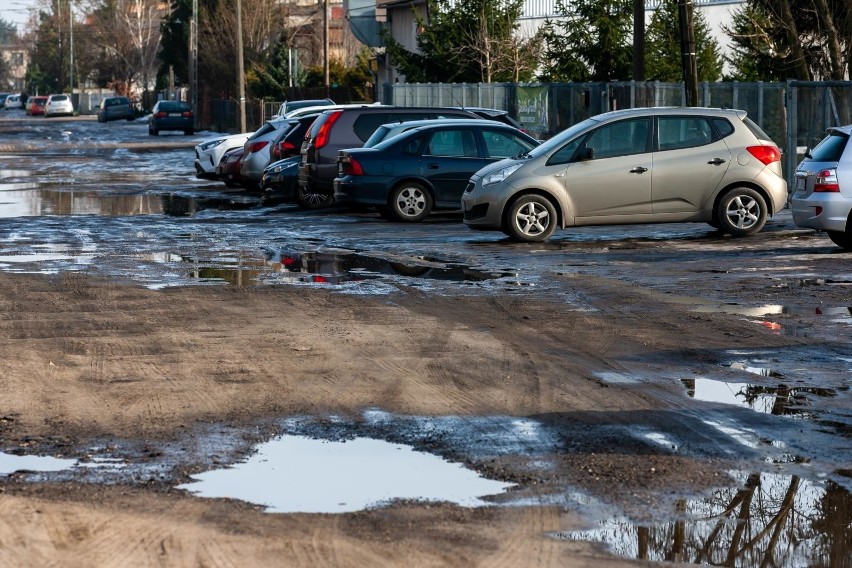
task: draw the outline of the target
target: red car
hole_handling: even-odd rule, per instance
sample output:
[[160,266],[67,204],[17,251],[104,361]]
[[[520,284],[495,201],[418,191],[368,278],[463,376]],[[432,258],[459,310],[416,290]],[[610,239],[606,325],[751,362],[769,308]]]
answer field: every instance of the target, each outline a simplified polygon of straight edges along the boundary
[[240,171],[242,158],[244,154],[244,147],[239,147],[226,152],[222,157],[216,168],[216,172],[218,179],[222,181],[229,187],[241,187],[243,180]]
[[46,96],[33,96],[28,99],[26,105],[26,114],[34,116],[39,115],[45,115],[45,107],[48,97]]

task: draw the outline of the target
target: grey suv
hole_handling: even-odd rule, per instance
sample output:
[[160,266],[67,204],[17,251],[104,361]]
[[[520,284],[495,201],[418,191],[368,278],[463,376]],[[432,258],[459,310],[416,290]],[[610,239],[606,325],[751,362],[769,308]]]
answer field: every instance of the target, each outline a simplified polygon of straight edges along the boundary
[[825,231],[833,242],[846,250],[852,250],[852,145],[849,141],[852,134],[852,125],[829,129],[829,133],[814,149],[807,153],[797,168],[795,176],[795,191],[792,197],[792,210],[794,222],[800,226]]
[[694,108],[641,108],[604,113],[572,126],[521,157],[506,159],[481,169],[473,175],[462,198],[464,221],[471,228],[500,230],[518,241],[542,241],[548,239],[557,227],[618,224],[704,221],[733,236],[744,236],[760,231],[769,216],[785,207],[788,189],[782,175],[779,147],[741,110]]
[[334,194],[333,181],[338,173],[338,152],[343,149],[360,148],[378,127],[386,123],[425,119],[448,118],[481,118],[475,114],[463,109],[419,107],[365,106],[366,107],[336,109],[323,112],[314,122],[306,135],[301,148],[301,160],[299,168],[299,186],[297,190],[296,200],[301,207],[310,209],[327,206],[334,202]]

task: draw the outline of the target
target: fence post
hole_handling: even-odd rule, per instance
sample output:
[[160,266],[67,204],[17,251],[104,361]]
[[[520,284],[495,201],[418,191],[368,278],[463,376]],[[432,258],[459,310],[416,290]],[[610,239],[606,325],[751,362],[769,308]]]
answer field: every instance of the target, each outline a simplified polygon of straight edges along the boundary
[[758,109],[758,124],[763,128],[764,120],[764,86],[762,80],[757,83],[758,101],[757,100]]
[[785,161],[785,175],[788,185],[788,201],[789,203],[790,186],[795,183],[794,177],[797,158],[797,124],[798,120],[797,97],[797,82],[793,80],[788,80],[786,93],[787,119],[787,153]]

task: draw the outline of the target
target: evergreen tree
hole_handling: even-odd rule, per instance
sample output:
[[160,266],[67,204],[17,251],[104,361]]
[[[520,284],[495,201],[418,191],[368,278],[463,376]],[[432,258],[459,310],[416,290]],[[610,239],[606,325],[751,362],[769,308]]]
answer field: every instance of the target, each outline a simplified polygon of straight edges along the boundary
[[[680,35],[680,21],[677,0],[664,0],[652,15],[646,34],[646,76],[648,80],[656,80],[668,82],[681,82],[683,78]],[[709,25],[700,10],[695,10],[693,20],[698,80],[712,82],[720,79],[723,65],[723,60],[720,54],[718,42],[713,38]]]
[[546,81],[594,81],[627,80],[632,77],[632,54],[633,0],[558,0],[556,9],[564,16],[557,20],[547,20],[542,28],[546,48],[544,66],[540,79]]
[[536,38],[523,39],[518,35],[519,21],[523,8],[523,0],[458,0],[452,4],[435,0],[427,0],[428,22],[415,12],[419,29],[423,30],[417,37],[419,53],[409,52],[391,37],[385,36],[385,41],[392,63],[411,82],[495,82],[530,79],[535,64]]

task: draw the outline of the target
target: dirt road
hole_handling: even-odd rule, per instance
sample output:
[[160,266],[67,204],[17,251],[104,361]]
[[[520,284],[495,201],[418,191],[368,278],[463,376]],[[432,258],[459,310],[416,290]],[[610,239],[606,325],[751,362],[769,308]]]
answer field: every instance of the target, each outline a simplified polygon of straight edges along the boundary
[[[603,373],[633,373],[626,361],[645,367],[680,352],[690,358],[697,373],[706,363],[700,355],[717,350],[784,347],[797,341],[718,314],[678,313],[675,306],[649,310],[641,289],[589,279],[572,283],[576,292],[603,310],[579,312],[566,305],[510,297],[431,297],[412,291],[389,298],[343,295],[319,289],[277,288],[180,288],[157,291],[65,273],[54,276],[0,275],[2,421],[0,431],[4,447],[69,455],[95,441],[119,438],[143,440],[155,451],[161,442],[179,439],[198,422],[244,426],[269,423],[270,418],[302,414],[358,416],[364,408],[376,407],[398,415],[457,416],[495,415],[536,416],[562,424],[582,422],[592,429],[601,421],[631,422],[636,414],[663,416],[677,407],[677,397],[649,397],[641,391],[614,387],[596,378]],[[591,544],[555,540],[549,534],[581,527],[581,519],[572,511],[552,506],[518,506],[477,509],[410,503],[345,515],[273,515],[239,502],[202,500],[173,489],[173,478],[107,485],[83,483],[29,483],[13,477],[0,486],[0,563],[4,566],[319,566],[612,566],[630,563],[600,554]],[[573,485],[639,510],[660,490],[698,492],[714,486],[730,465],[726,460],[652,453],[611,453],[588,440],[558,462],[558,470],[535,478],[508,459],[478,468],[520,483],[532,496],[553,492],[552,476],[570,478]]]

